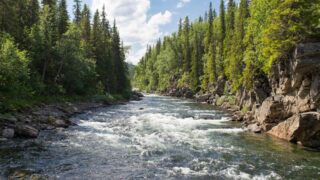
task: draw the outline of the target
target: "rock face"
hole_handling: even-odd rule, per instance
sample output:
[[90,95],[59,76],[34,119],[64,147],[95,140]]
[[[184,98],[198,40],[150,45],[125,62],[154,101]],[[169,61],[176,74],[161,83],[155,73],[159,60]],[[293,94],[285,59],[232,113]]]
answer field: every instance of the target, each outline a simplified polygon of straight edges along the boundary
[[[269,82],[271,87],[271,94],[261,104],[256,98],[255,103],[256,103],[255,116],[256,122],[266,131],[270,134],[289,141],[297,143],[298,142],[305,146],[316,147],[320,147],[320,125],[319,116],[320,100],[320,43],[298,44],[290,60],[283,60],[274,64]],[[253,90],[257,95],[256,89]]]
[[186,88],[174,88],[172,89],[171,89],[167,92],[169,93],[165,93],[169,96],[178,97],[193,98],[193,93],[190,89]]

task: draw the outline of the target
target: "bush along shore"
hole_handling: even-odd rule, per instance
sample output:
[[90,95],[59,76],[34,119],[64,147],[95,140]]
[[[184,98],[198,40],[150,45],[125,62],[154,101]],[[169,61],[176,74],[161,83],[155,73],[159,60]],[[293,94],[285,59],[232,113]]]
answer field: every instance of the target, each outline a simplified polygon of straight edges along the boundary
[[73,102],[66,102],[43,104],[34,105],[34,107],[26,109],[13,112],[9,112],[0,114],[0,141],[4,141],[15,138],[37,138],[41,130],[52,130],[58,128],[68,128],[69,126],[73,126],[77,125],[70,121],[70,117],[88,110],[93,109],[110,106],[110,105],[125,104],[129,100],[138,101],[142,99],[143,95],[137,92],[131,92],[131,99],[125,99],[120,96],[102,95],[104,96],[95,96],[89,99]]

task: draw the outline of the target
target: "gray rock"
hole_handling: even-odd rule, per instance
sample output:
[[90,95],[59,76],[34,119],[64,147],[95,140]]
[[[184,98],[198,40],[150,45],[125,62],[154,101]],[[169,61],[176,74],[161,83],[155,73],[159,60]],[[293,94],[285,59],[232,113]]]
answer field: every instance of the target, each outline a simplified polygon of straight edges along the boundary
[[272,128],[268,133],[269,134],[277,137],[283,139],[290,141],[290,142],[299,143],[305,146],[316,148],[320,147],[320,113],[316,112],[307,112],[309,113],[304,113],[297,115],[295,115],[283,122]]
[[196,101],[199,102],[207,102],[211,96],[210,94],[205,94],[203,95],[196,95]]
[[14,137],[15,134],[14,129],[8,128],[7,128],[3,130],[2,133],[2,137],[10,139]]
[[69,125],[65,120],[58,119],[54,121],[53,125],[56,127],[66,128],[70,126]]
[[251,132],[257,133],[261,133],[262,132],[262,128],[258,125],[255,123],[256,124],[252,124],[248,125],[247,129]]
[[28,125],[18,125],[17,127],[16,125],[15,131],[17,136],[28,138],[37,138],[39,134],[39,131],[33,127]]

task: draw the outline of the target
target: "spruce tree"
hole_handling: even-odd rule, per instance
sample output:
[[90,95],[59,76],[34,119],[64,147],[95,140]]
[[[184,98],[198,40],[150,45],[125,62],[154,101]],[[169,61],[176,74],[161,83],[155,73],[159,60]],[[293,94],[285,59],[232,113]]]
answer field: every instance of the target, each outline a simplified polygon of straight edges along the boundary
[[219,49],[220,54],[219,57],[219,66],[221,75],[225,74],[224,73],[224,44],[226,33],[225,15],[225,11],[224,0],[221,0],[220,5],[220,28],[220,32]]
[[68,14],[67,9],[66,0],[60,0],[58,8],[58,28],[59,34],[60,36],[66,32],[68,28],[69,15]]
[[74,22],[78,25],[80,24],[81,18],[81,0],[74,0],[74,8],[73,6],[74,10]]
[[82,11],[81,16],[81,22],[82,38],[88,43],[90,43],[91,35],[91,30],[90,17],[91,19],[90,11],[89,7],[85,4]]
[[183,30],[184,46],[184,72],[189,72],[190,70],[191,57],[190,40],[190,30],[189,17],[187,16],[184,21]]

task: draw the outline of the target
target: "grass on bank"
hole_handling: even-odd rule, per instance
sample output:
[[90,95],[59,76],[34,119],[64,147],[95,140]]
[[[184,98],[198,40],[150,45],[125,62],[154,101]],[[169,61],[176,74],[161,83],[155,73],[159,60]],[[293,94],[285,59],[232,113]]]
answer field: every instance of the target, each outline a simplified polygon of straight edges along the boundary
[[122,95],[118,94],[108,94],[104,95],[102,94],[98,94],[100,95],[80,96],[74,96],[76,95],[70,96],[65,95],[47,96],[37,96],[24,98],[18,97],[0,97],[0,113],[14,112],[19,111],[26,110],[36,106],[44,104],[63,103],[72,102],[70,103],[81,102],[103,103],[109,104],[107,103],[113,103],[118,101],[127,100],[128,98]]

